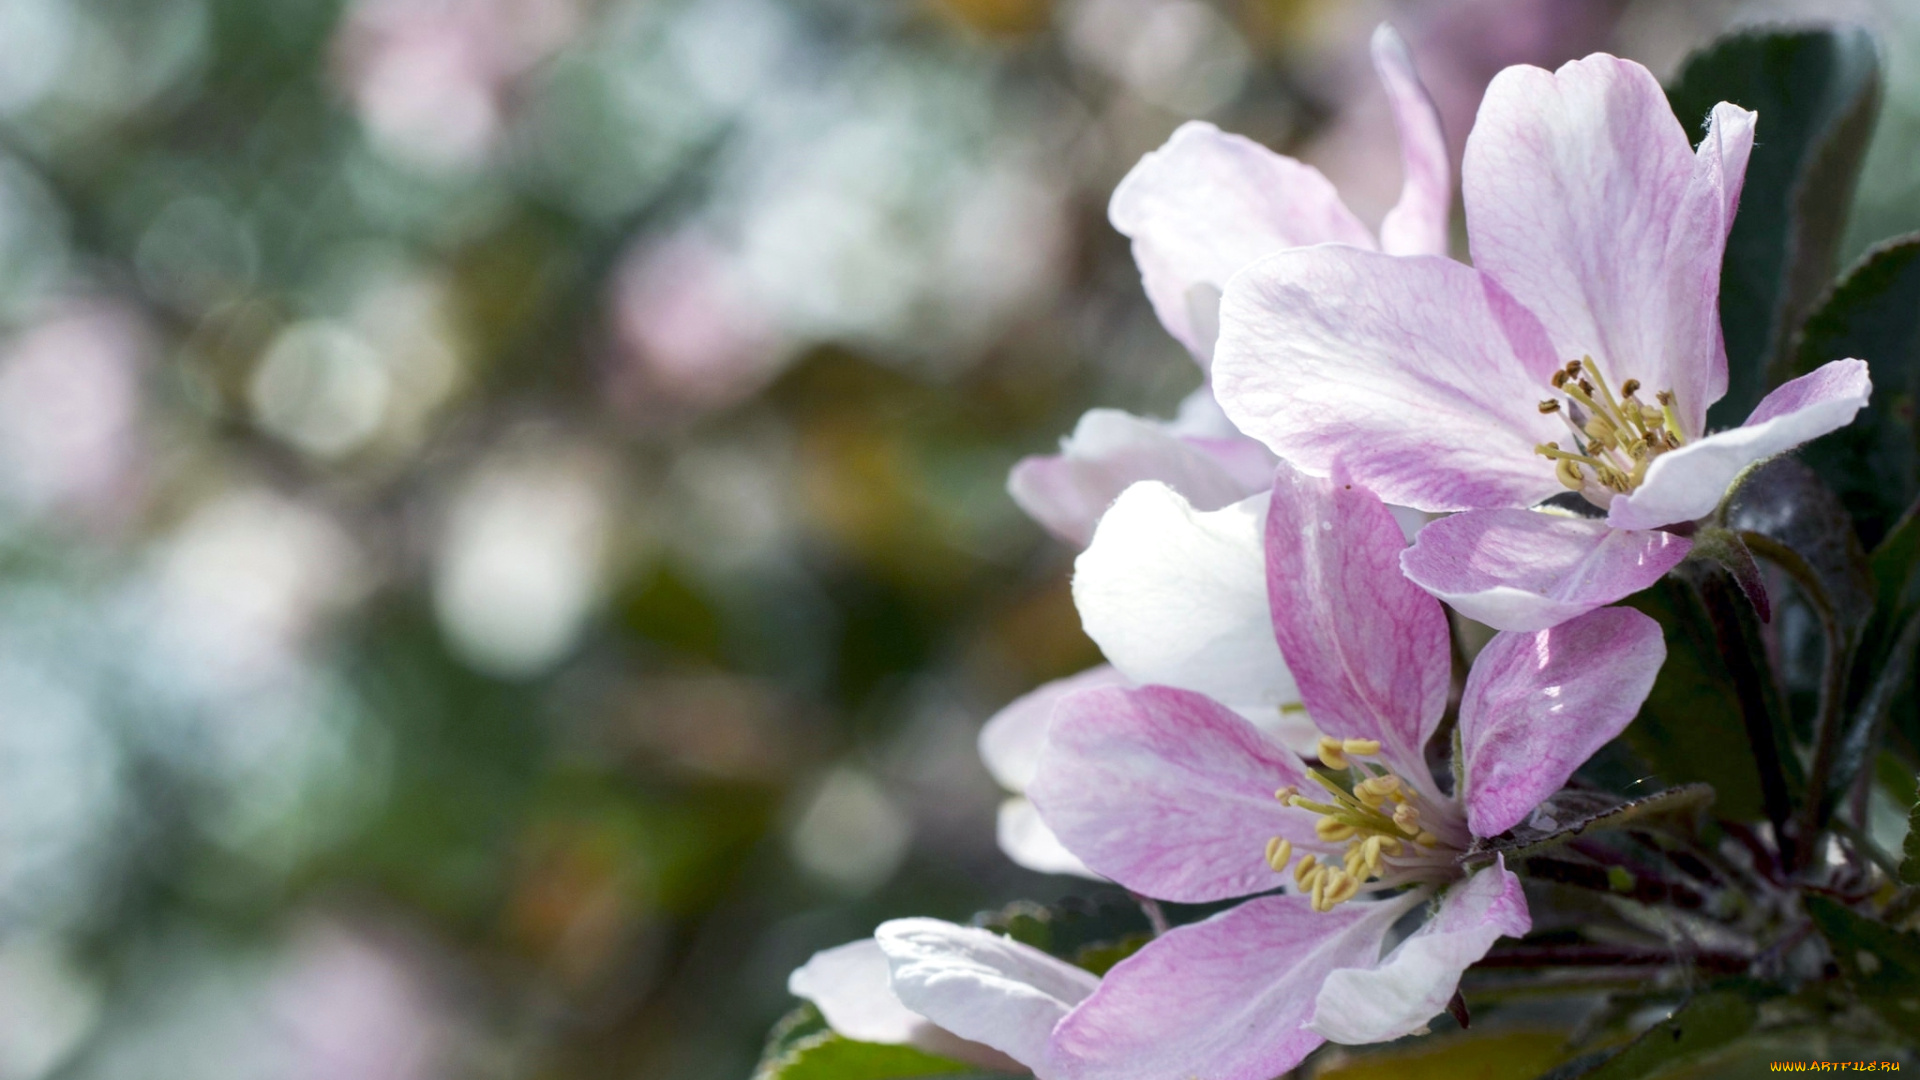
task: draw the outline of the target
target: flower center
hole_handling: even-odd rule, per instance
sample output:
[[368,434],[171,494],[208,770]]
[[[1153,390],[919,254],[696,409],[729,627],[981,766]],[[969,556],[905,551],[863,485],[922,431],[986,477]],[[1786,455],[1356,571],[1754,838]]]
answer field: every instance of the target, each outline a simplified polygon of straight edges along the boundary
[[1627,378],[1617,396],[1591,356],[1569,362],[1552,376],[1552,387],[1563,397],[1551,397],[1538,403],[1541,413],[1559,415],[1570,429],[1574,450],[1565,450],[1558,441],[1536,446],[1536,452],[1554,461],[1556,473],[1563,485],[1604,506],[1614,495],[1631,492],[1641,484],[1653,459],[1686,443],[1674,410],[1675,396],[1671,390],[1656,391],[1657,406],[1639,401],[1640,382]]
[[[1311,801],[1290,785],[1274,793],[1282,804],[1316,813],[1315,834],[1329,844],[1347,843],[1341,865],[1321,861],[1314,853],[1303,854],[1294,869],[1294,880],[1309,897],[1314,911],[1326,912],[1356,895],[1362,886],[1390,871],[1404,870],[1421,877],[1452,862],[1453,856],[1437,835],[1422,825],[1420,799],[1410,784],[1382,766],[1357,760],[1379,754],[1379,742],[1359,739],[1337,740],[1322,736],[1319,745],[1319,758],[1328,769],[1346,771],[1345,782],[1326,769],[1309,769],[1309,776],[1326,790],[1330,802]],[[1277,836],[1267,841],[1266,860],[1276,873],[1284,872],[1292,859],[1292,842]]]

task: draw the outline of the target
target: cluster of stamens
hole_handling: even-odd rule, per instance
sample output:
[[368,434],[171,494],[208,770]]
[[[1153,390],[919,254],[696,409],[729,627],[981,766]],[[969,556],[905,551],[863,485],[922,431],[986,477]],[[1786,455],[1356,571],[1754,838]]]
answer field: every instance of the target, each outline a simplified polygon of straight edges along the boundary
[[1536,452],[1554,461],[1556,474],[1565,487],[1575,491],[1588,490],[1590,481],[1609,492],[1626,493],[1637,489],[1653,459],[1684,444],[1685,438],[1674,410],[1676,398],[1670,389],[1656,392],[1656,406],[1638,400],[1641,385],[1637,379],[1626,379],[1617,397],[1591,356],[1569,362],[1552,376],[1552,386],[1567,399],[1550,398],[1539,402],[1540,413],[1560,415],[1571,431],[1573,450],[1564,449],[1557,440],[1536,446]]
[[[1384,859],[1401,855],[1409,844],[1431,849],[1440,843],[1436,835],[1421,826],[1420,812],[1406,783],[1382,766],[1351,760],[1378,755],[1381,744],[1372,740],[1320,738],[1318,749],[1320,760],[1328,769],[1349,771],[1352,781],[1347,786],[1323,769],[1308,769],[1308,775],[1328,791],[1330,803],[1307,799],[1291,784],[1274,793],[1282,804],[1316,813],[1315,834],[1327,843],[1347,842],[1342,865],[1323,862],[1313,853],[1303,854],[1293,870],[1294,880],[1309,897],[1314,911],[1325,912],[1355,896],[1363,884],[1380,876]],[[1285,872],[1293,855],[1291,841],[1276,836],[1267,841],[1266,860],[1275,873]]]

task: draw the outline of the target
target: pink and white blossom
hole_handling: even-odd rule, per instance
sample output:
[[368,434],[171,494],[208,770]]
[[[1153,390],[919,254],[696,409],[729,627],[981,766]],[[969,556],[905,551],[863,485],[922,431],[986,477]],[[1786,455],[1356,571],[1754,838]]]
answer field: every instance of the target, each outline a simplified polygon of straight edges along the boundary
[[[1244,716],[1201,693],[1160,685],[1085,689],[1056,703],[1028,794],[1057,838],[1089,868],[1142,895],[1186,903],[1254,897],[1209,920],[1171,930],[1113,968],[1085,998],[1063,1012],[1045,1042],[1001,1047],[1045,1079],[1155,1080],[1198,1074],[1221,1080],[1260,1080],[1288,1070],[1325,1039],[1354,1044],[1388,1040],[1420,1030],[1451,998],[1460,974],[1500,937],[1524,935],[1532,924],[1518,879],[1480,844],[1520,824],[1596,750],[1626,727],[1649,690],[1666,652],[1658,624],[1630,608],[1603,608],[1544,631],[1497,634],[1474,662],[1459,707],[1459,790],[1446,790],[1424,756],[1446,708],[1451,671],[1447,620],[1439,602],[1398,573],[1404,535],[1384,503],[1340,474],[1321,480],[1282,465],[1264,523],[1266,587],[1275,636],[1308,713],[1324,734],[1315,768]],[[971,989],[901,1001],[943,1027],[995,992],[977,982]],[[1395,923],[1425,905],[1431,913],[1411,935],[1391,944]],[[941,971],[938,948],[917,960],[929,972]]]
[[[1755,114],[1725,102],[1715,107],[1696,151],[1653,76],[1640,65],[1598,53],[1550,72],[1520,65],[1491,83],[1466,148],[1462,181],[1473,266],[1430,254],[1384,255],[1352,241],[1281,252],[1249,266],[1227,287],[1213,372],[1222,407],[1237,426],[1298,467],[1325,476],[1339,459],[1352,477],[1392,503],[1461,515],[1424,532],[1403,563],[1411,578],[1474,618],[1509,631],[1544,628],[1647,587],[1687,554],[1690,542],[1668,530],[1711,514],[1743,469],[1849,422],[1871,392],[1865,363],[1841,359],[1773,391],[1740,428],[1708,434],[1706,409],[1726,392],[1727,375],[1717,305],[1722,256],[1754,138]],[[1605,513],[1604,520],[1519,512],[1571,487]]]
[[[1114,229],[1129,237],[1149,300],[1163,325],[1205,369],[1210,363],[1219,326],[1219,302],[1228,280],[1243,267],[1275,252],[1332,242],[1402,254],[1445,254],[1451,191],[1446,145],[1436,113],[1399,35],[1383,24],[1371,42],[1375,68],[1388,94],[1400,138],[1404,179],[1400,200],[1383,221],[1378,241],[1317,169],[1203,121],[1184,123],[1161,148],[1145,156],[1115,190],[1108,212]],[[1007,484],[1015,502],[1046,529],[1067,542],[1085,546],[1101,514],[1130,484],[1147,479],[1166,482],[1201,510],[1216,510],[1266,488],[1275,460],[1264,446],[1240,433],[1222,414],[1205,385],[1184,402],[1177,418],[1167,422],[1104,409],[1086,413],[1056,455],[1032,455],[1016,465]]]

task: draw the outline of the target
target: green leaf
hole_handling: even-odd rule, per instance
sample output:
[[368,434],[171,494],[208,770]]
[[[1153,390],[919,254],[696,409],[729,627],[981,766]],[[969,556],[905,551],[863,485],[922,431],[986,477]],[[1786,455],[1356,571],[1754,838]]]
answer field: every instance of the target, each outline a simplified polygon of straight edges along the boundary
[[1807,894],[1804,905],[1820,933],[1824,937],[1850,988],[1868,1005],[1874,1008],[1897,1031],[1920,1030],[1920,934],[1902,931],[1857,912],[1823,895]]
[[1907,834],[1904,841],[1902,861],[1899,868],[1899,879],[1907,884],[1920,885],[1920,799],[1916,799],[1909,813]]
[[777,1051],[763,1058],[753,1074],[753,1080],[906,1080],[910,1078],[990,1075],[969,1064],[930,1054],[910,1047],[857,1042],[824,1029],[784,1041]]
[[1814,606],[1824,627],[1838,636],[1839,644],[1849,651],[1875,608],[1875,582],[1867,557],[1844,505],[1813,469],[1790,457],[1779,457],[1749,472],[1727,502],[1726,525],[1737,532],[1752,552],[1789,572]]
[[1805,374],[1832,360],[1852,358],[1868,362],[1874,387],[1869,402],[1852,424],[1805,446],[1799,454],[1832,486],[1856,520],[1863,541],[1877,545],[1920,492],[1920,421],[1916,417],[1916,402],[1920,402],[1920,234],[1916,234],[1885,242],[1866,254],[1833,289],[1806,322],[1795,345],[1788,375]]
[[[1697,579],[1718,575],[1732,599],[1745,609],[1746,603],[1722,570],[1696,570],[1690,562],[1685,573],[1675,573],[1629,599],[1628,603],[1662,623],[1668,655],[1640,715],[1624,735],[1629,747],[1669,784],[1706,783],[1715,790],[1717,815],[1742,820],[1768,816],[1770,802],[1763,789],[1761,762],[1751,750],[1745,712],[1749,705],[1766,713],[1766,701],[1749,702],[1729,665],[1721,643],[1721,633],[1703,599]],[[1773,774],[1764,787],[1776,790],[1772,802],[1781,802],[1791,795],[1792,783],[1797,760],[1776,748]],[[1784,742],[1784,715],[1777,738]],[[1742,643],[1739,655],[1751,657]]]
[[1670,1016],[1650,1028],[1617,1053],[1590,1070],[1574,1074],[1589,1080],[1635,1080],[1731,1044],[1752,1030],[1760,1017],[1751,996],[1735,988],[1704,993],[1690,999]]
[[1627,800],[1602,792],[1563,790],[1545,800],[1534,820],[1554,822],[1551,828],[1525,824],[1493,838],[1477,841],[1475,847],[1461,860],[1469,866],[1492,862],[1495,855],[1504,855],[1511,866],[1514,860],[1555,848],[1587,833],[1628,828],[1662,815],[1691,813],[1712,803],[1715,793],[1710,785],[1697,783],[1671,788],[1642,798]]
[[1137,901],[1118,893],[1091,899],[1069,898],[1047,905],[1021,900],[1001,909],[975,915],[974,924],[1008,936],[1100,975],[1152,939],[1152,925]]
[[1720,311],[1729,363],[1729,392],[1708,414],[1712,427],[1741,424],[1768,387],[1781,380],[1780,359],[1794,330],[1830,281],[1847,210],[1880,100],[1879,62],[1871,36],[1859,28],[1812,28],[1791,30],[1756,30],[1726,37],[1689,57],[1667,94],[1677,116],[1696,132],[1716,103],[1726,100],[1759,113],[1757,136],[1746,173],[1738,214],[1729,236],[1721,276]]

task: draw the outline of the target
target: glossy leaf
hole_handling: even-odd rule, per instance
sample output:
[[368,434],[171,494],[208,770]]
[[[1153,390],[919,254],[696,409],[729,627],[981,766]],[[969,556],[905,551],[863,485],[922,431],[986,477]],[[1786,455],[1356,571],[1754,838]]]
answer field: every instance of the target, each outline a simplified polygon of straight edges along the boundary
[[763,1059],[753,1075],[753,1080],[907,1080],[913,1078],[999,1075],[983,1073],[974,1066],[904,1046],[855,1042],[825,1029],[790,1041],[777,1053]]
[[1727,527],[1738,532],[1752,552],[1789,572],[1815,606],[1823,623],[1839,634],[1849,650],[1875,607],[1875,582],[1866,556],[1843,504],[1812,468],[1790,457],[1780,457],[1753,469],[1729,499],[1725,516]]
[[1530,1080],[1563,1058],[1566,1032],[1524,1029],[1483,1033],[1461,1033],[1417,1040],[1376,1051],[1351,1051],[1348,1060],[1314,1071],[1315,1080],[1400,1080],[1409,1076],[1428,1080]]
[[1768,387],[1782,381],[1780,358],[1795,328],[1831,279],[1840,236],[1879,103],[1880,81],[1875,44],[1863,29],[1833,28],[1751,31],[1722,38],[1689,58],[1668,93],[1676,115],[1696,133],[1715,104],[1723,100],[1757,111],[1761,117],[1737,216],[1728,240],[1721,278],[1720,308],[1729,363],[1729,392],[1708,414],[1712,427],[1740,424]]
[[[1722,633],[1701,592],[1699,580],[1718,575],[1715,587],[1744,609],[1747,603],[1724,572],[1690,563],[1627,602],[1662,623],[1669,655],[1641,713],[1623,736],[1632,750],[1669,784],[1706,783],[1714,789],[1716,814],[1733,819],[1757,819],[1790,798],[1797,762],[1776,744],[1771,761],[1763,762],[1750,745],[1746,714],[1750,707],[1764,720],[1772,716],[1761,681],[1747,671],[1745,690],[1722,649]],[[1753,658],[1742,643],[1734,655],[1750,664]],[[1781,715],[1774,741],[1783,745],[1785,721]],[[1771,771],[1763,786],[1763,764]],[[1730,626],[1728,637],[1741,629]]]
[[1881,243],[1853,266],[1807,320],[1795,345],[1789,375],[1808,373],[1830,359],[1855,358],[1867,361],[1873,383],[1872,398],[1853,423],[1806,446],[1799,453],[1834,489],[1857,521],[1862,539],[1877,545],[1920,492],[1920,425],[1915,406],[1920,400],[1920,234]]
[[1758,1009],[1749,995],[1737,989],[1711,991],[1694,997],[1595,1068],[1574,1074],[1589,1080],[1637,1080],[1730,1045],[1753,1029],[1758,1019]]
[[1911,807],[1908,817],[1908,831],[1904,841],[1902,862],[1899,867],[1900,880],[1911,885],[1920,885],[1920,798]]
[[1920,1025],[1920,934],[1902,931],[1853,910],[1825,896],[1809,895],[1805,900],[1807,910],[1851,988],[1897,1031],[1911,1031]]
[[1658,816],[1690,814],[1714,802],[1714,789],[1705,783],[1678,786],[1641,798],[1626,800],[1606,793],[1566,789],[1548,798],[1530,821],[1495,838],[1479,841],[1462,861],[1472,865],[1492,862],[1495,854],[1504,855],[1511,865],[1516,859],[1547,851],[1590,833],[1636,827]]

